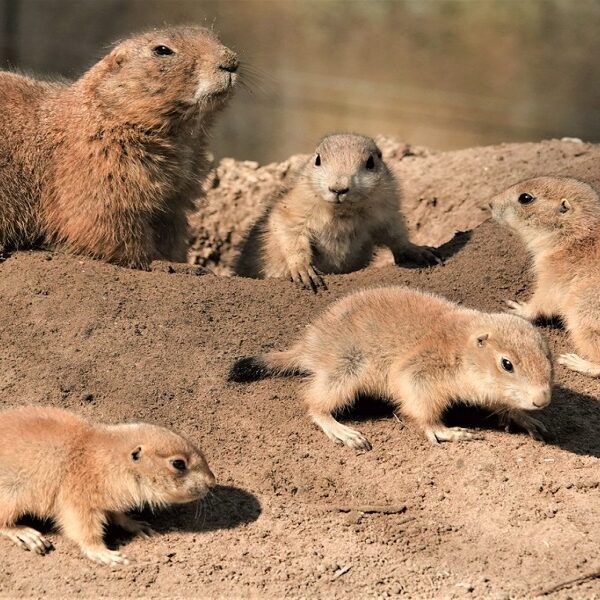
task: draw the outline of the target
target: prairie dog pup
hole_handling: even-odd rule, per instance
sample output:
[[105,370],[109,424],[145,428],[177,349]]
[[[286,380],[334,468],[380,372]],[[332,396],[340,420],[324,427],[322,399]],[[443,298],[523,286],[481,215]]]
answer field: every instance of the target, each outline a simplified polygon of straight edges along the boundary
[[0,533],[27,549],[44,555],[52,546],[36,529],[16,525],[17,518],[25,514],[54,519],[64,534],[79,544],[84,554],[94,561],[105,564],[127,564],[128,560],[122,553],[108,549],[103,542],[103,528],[108,519],[130,532],[147,536],[153,534],[148,524],[136,521],[125,515],[125,511],[147,504],[156,507],[189,502],[202,498],[216,481],[201,451],[186,440],[168,429],[148,424],[94,425],[70,412],[53,408],[32,406],[0,412]]
[[73,84],[43,82],[12,73],[0,73],[0,250],[36,244],[59,245],[69,250],[126,266],[146,268],[153,259],[185,261],[187,246],[187,214],[192,208],[209,165],[206,155],[207,130],[231,94],[237,75],[238,60],[235,54],[220,43],[213,31],[199,27],[181,27],[152,31],[122,42]]
[[545,407],[551,401],[552,369],[548,348],[543,337],[530,323],[512,315],[484,313],[460,307],[440,297],[401,287],[390,287],[364,291],[350,295],[336,302],[308,328],[300,340],[287,351],[270,353],[237,361],[230,371],[229,379],[238,382],[260,379],[270,374],[300,371],[310,374],[304,396],[312,420],[334,441],[358,449],[370,449],[371,445],[360,433],[336,421],[331,413],[353,403],[358,394],[367,394],[387,397],[434,442],[474,439],[477,435],[462,428],[446,428],[442,422],[443,411],[454,401],[465,401],[503,412],[507,421],[513,421],[538,439],[545,430],[544,425],[524,412]]
[[392,174],[382,159],[382,153],[371,138],[352,134],[336,134],[325,137],[320,143],[311,159],[305,164],[292,187],[277,200],[261,224],[257,242],[259,247],[241,253],[235,267],[236,274],[256,278],[288,278],[310,289],[325,286],[319,273],[346,273],[366,267],[371,260],[375,246],[386,246],[390,248],[397,263],[409,260],[421,265],[430,265],[440,262],[431,248],[414,245],[409,240],[404,220],[398,208],[398,191]]
[[509,301],[509,306],[513,313],[532,321],[540,317],[558,316],[562,318],[576,348],[583,356],[568,354],[559,357],[557,361],[572,370],[592,376],[600,376],[600,199],[594,189],[585,183],[574,179],[559,177],[540,177],[518,183],[493,199],[492,208],[494,218],[517,232],[525,243],[532,257],[535,280],[534,294],[527,303]]

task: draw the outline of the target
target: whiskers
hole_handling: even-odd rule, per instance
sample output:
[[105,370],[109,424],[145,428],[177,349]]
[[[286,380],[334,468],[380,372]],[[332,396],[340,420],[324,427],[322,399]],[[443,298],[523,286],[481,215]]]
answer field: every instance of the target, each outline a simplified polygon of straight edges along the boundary
[[250,95],[263,100],[275,97],[277,88],[275,79],[265,70],[250,63],[245,61],[241,61],[239,67],[238,74],[239,72],[238,85]]

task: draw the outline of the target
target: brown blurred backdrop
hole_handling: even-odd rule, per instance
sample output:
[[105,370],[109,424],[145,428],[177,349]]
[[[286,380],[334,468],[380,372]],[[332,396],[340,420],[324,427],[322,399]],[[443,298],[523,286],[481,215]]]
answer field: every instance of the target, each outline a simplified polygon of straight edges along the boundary
[[321,135],[336,130],[394,134],[415,144],[441,149],[574,135],[591,141],[600,141],[600,1],[589,0],[0,0],[0,64],[48,76],[59,75],[74,78],[100,57],[112,41],[138,30],[166,24],[192,23],[214,25],[224,42],[240,52],[255,74],[250,81],[255,93],[240,92],[215,131],[213,148],[216,155],[264,161],[282,159],[292,153],[311,150]]

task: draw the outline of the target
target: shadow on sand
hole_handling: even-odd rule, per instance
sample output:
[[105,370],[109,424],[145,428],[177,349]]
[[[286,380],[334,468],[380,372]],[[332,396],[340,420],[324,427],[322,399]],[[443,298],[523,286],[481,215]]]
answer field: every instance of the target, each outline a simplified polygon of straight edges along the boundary
[[[542,411],[535,411],[532,415],[542,421],[550,431],[545,443],[559,447],[569,452],[580,455],[600,457],[600,399],[556,385],[551,404]],[[488,410],[463,404],[456,404],[445,412],[444,419],[445,425],[481,429],[498,430],[503,428],[497,415]],[[394,412],[402,419],[401,412],[387,401],[368,397],[359,397],[355,405],[337,414],[341,420],[364,421],[374,419],[391,418]]]

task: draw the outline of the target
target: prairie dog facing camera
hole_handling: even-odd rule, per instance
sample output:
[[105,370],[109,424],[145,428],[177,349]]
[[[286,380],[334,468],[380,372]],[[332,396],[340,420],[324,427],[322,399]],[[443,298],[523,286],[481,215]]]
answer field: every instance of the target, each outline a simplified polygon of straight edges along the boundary
[[87,557],[102,564],[127,564],[128,560],[122,553],[108,549],[103,541],[104,525],[110,520],[129,532],[147,537],[153,533],[149,525],[128,517],[124,512],[145,505],[159,507],[190,502],[204,497],[215,480],[201,451],[182,437],[165,428],[143,423],[112,425],[95,425],[70,412],[56,408],[29,406],[0,412],[0,533],[24,548],[42,555],[52,548],[51,543],[37,530],[17,524],[18,518],[26,514],[42,518],[52,518],[66,536],[76,542]]
[[347,273],[366,267],[372,259],[376,246],[386,246],[392,251],[396,264],[408,261],[424,266],[441,262],[432,248],[418,246],[410,242],[404,220],[398,205],[398,190],[393,175],[382,158],[382,153],[372,138],[354,134],[334,134],[326,137],[321,141],[312,157],[306,162],[289,189],[280,195],[259,223],[255,248],[247,243],[238,257],[234,270],[237,275],[258,278],[287,278],[309,289],[325,286],[320,274]]
[[230,370],[229,379],[236,382],[253,381],[270,375],[300,372],[309,374],[304,396],[310,417],[332,440],[356,449],[368,450],[371,446],[362,434],[336,421],[331,413],[353,403],[358,394],[387,397],[434,442],[475,439],[478,435],[465,429],[445,427],[441,419],[445,409],[456,401],[464,401],[500,412],[507,423],[514,422],[538,440],[546,430],[542,423],[526,413],[546,406],[550,403],[553,371],[546,342],[533,325],[514,315],[485,313],[461,307],[443,298],[402,287],[387,287],[354,293],[336,302],[307,329],[299,341],[286,351],[270,353],[238,360]]
[[557,316],[562,319],[576,348],[583,356],[576,354],[561,355],[557,360],[569,369],[594,377],[600,376],[600,237],[600,199],[597,192],[588,184],[574,179],[562,177],[540,177],[519,182],[494,198],[491,205],[494,218],[514,230],[523,239],[533,260],[532,269],[535,279],[534,294],[527,303],[508,301],[511,312],[531,321]]
[[237,79],[238,60],[236,54],[221,44],[213,31],[200,27],[176,27],[150,31],[122,41],[74,83],[46,82],[13,73],[0,71],[0,251],[35,245],[54,246],[125,266],[145,268],[155,259],[185,262],[187,250],[187,215],[195,206],[195,200],[201,193],[201,183],[209,169],[206,135],[216,116],[231,96]]

